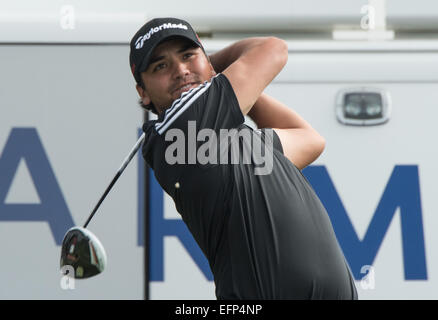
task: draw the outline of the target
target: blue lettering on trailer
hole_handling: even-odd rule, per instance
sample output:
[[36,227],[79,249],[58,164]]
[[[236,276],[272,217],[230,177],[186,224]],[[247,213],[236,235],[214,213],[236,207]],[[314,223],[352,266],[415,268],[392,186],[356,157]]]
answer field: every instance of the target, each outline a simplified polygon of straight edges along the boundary
[[363,239],[359,239],[328,173],[325,166],[310,166],[303,171],[327,210],[340,245],[356,279],[362,278],[360,271],[363,265],[372,265],[395,213],[397,208],[400,208],[401,229],[405,280],[427,280],[427,274],[420,191],[418,165],[396,165],[387,184],[384,192],[380,200]]
[[[382,244],[383,240],[397,209],[400,208],[400,213],[404,271],[406,280],[427,280],[427,273],[418,166],[414,165],[396,165],[387,184],[363,239],[359,239],[351,221],[334,186],[325,166],[310,166],[304,169],[303,173],[312,185],[328,212],[339,242],[356,279],[360,279],[362,275],[360,271],[363,265],[372,265]],[[64,234],[74,223],[36,128],[12,128],[0,157],[0,221],[44,221],[48,222],[56,244],[60,246]],[[150,222],[151,281],[163,281],[164,260],[163,253],[163,244],[165,236],[176,236],[208,280],[214,280],[207,261],[182,220],[178,219],[165,219],[163,211],[163,192],[150,170],[150,183],[149,197],[154,200],[149,202]],[[25,160],[41,203],[4,203],[21,159]],[[144,233],[142,220],[144,204],[143,189],[139,187],[139,211],[138,244],[142,246]],[[139,186],[143,185],[144,179],[139,164]],[[143,161],[140,154],[138,160]]]
[[[13,128],[7,140],[0,157],[0,221],[46,221],[48,222],[55,241],[57,245],[61,245],[65,232],[74,225],[72,217],[66,203],[39,136],[35,128]],[[40,204],[12,203],[5,203],[6,197],[16,172],[21,159],[25,160],[40,200]]]
[[[394,169],[363,239],[359,239],[325,166],[314,165],[304,169],[303,173],[311,184],[327,210],[333,225],[338,240],[356,280],[360,279],[364,276],[360,272],[362,265],[372,265],[397,208],[400,208],[401,229],[403,253],[403,260],[406,280],[427,280],[427,273],[421,203],[418,170],[418,165],[396,165]],[[149,204],[150,222],[150,255],[151,281],[163,281],[164,264],[163,251],[164,236],[176,236],[183,244],[188,253],[209,281],[213,279],[207,261],[182,220],[178,219],[165,219],[163,215],[163,192],[150,169],[149,180],[150,185],[149,196],[151,200]]]

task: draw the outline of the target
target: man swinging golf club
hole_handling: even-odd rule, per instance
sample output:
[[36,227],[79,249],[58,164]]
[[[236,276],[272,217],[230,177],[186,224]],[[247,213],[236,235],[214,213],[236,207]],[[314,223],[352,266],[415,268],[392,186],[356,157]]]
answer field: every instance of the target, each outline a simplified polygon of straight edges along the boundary
[[[308,123],[292,110],[263,92],[286,64],[288,56],[287,44],[282,40],[274,37],[249,38],[236,42],[211,56],[207,56],[196,33],[186,21],[173,18],[158,18],[147,22],[134,36],[130,44],[130,64],[142,106],[158,115],[158,119],[145,122],[143,129],[146,135],[142,151],[143,155],[163,189],[173,198],[176,207],[209,262],[214,277],[217,299],[357,299],[356,288],[348,265],[339,246],[326,210],[300,170],[314,161],[323,151],[326,142]],[[255,131],[243,123],[246,114],[260,127]]]

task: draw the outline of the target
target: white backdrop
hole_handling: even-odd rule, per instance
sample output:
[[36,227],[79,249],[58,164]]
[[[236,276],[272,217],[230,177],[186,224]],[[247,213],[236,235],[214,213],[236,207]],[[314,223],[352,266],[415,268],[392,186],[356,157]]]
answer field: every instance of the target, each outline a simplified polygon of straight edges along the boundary
[[[59,233],[63,234],[70,226],[61,221],[69,215],[75,224],[83,225],[94,206],[137,139],[137,130],[141,127],[143,115],[137,104],[136,93],[129,69],[127,46],[75,46],[1,45],[0,50],[0,143],[1,161],[0,186],[7,189],[7,195],[0,205],[0,219],[16,205],[35,205],[27,211],[23,207],[13,215],[18,219],[24,211],[28,212],[28,220],[40,219],[43,213],[52,214],[51,221]],[[0,221],[0,238],[2,257],[0,277],[0,299],[47,299],[142,299],[144,295],[143,248],[137,245],[138,206],[137,185],[137,158],[134,158],[104,202],[88,227],[101,240],[108,254],[108,266],[104,273],[90,280],[76,281],[76,290],[62,290],[60,285],[61,277],[59,270],[60,244],[56,243],[48,222],[10,221]],[[60,205],[53,205],[59,197],[55,195],[55,191],[60,193],[67,207],[66,211]],[[45,175],[48,171],[42,168],[49,165],[56,179],[56,184]],[[12,159],[13,154],[21,157],[16,171],[6,165],[18,163]],[[47,155],[47,161],[40,160],[37,156],[41,150]],[[4,181],[6,174],[14,174],[11,184]],[[23,139],[12,139],[11,132],[24,135]],[[11,141],[11,148],[3,152],[7,141]],[[42,146],[36,145],[34,132]],[[37,192],[49,192],[46,197]]]

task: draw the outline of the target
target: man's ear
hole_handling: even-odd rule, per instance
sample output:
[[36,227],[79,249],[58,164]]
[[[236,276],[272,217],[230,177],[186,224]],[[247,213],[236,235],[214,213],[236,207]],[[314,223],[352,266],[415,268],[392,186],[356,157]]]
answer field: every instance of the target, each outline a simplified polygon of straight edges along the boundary
[[209,60],[210,72],[212,77],[216,75],[217,74],[213,66]]
[[215,76],[217,74],[212,65],[210,63],[211,68],[211,72],[212,76]]
[[147,92],[138,84],[136,84],[136,89],[139,95],[141,100],[144,105],[149,105],[151,102],[151,100]]
[[217,74],[211,62],[211,59],[209,55],[205,54],[206,57],[210,68],[211,75],[214,76]]

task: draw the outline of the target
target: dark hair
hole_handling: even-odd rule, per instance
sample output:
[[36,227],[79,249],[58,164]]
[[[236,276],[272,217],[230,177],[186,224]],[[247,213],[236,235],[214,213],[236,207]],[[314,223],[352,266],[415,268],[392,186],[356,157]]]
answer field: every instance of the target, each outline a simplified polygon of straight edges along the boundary
[[[141,97],[138,102],[139,102],[140,107],[148,111],[150,111],[155,114],[158,115],[158,112],[156,108],[153,104],[152,101],[150,104],[146,105],[143,103]],[[142,80],[141,79],[139,84],[143,90],[145,90],[145,86]]]

